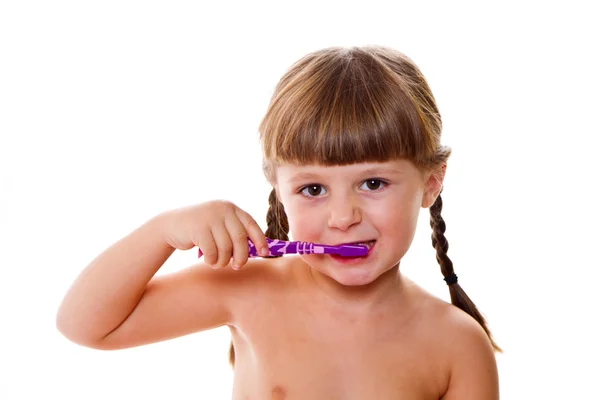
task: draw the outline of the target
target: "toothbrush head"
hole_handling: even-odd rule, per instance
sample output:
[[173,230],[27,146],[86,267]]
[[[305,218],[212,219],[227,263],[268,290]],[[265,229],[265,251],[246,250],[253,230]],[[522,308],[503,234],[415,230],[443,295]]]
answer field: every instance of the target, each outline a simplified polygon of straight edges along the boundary
[[344,244],[344,245],[337,246],[337,250],[336,253],[341,256],[348,257],[355,257],[366,256],[369,250],[367,246],[361,245]]

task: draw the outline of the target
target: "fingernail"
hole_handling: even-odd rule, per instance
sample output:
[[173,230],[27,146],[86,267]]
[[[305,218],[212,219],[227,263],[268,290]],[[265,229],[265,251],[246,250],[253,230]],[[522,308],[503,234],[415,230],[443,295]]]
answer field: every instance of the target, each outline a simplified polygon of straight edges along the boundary
[[263,248],[260,249],[260,255],[263,256],[263,257],[268,255],[269,253],[268,249],[263,247]]
[[232,269],[237,270],[241,269],[240,268],[240,266],[234,263],[233,265],[232,263]]

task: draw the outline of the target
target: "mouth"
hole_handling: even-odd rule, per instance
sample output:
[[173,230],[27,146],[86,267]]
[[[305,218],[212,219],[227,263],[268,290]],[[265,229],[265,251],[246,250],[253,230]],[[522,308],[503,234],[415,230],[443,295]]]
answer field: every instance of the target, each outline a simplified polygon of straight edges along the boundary
[[377,240],[371,240],[367,241],[353,242],[342,243],[345,245],[359,245],[367,247],[370,250],[374,245],[376,241]]
[[342,255],[331,254],[330,257],[335,260],[339,263],[353,265],[351,264],[361,263],[365,262],[366,259],[370,257],[376,244],[376,240],[366,240],[368,241],[344,242],[343,245],[360,246],[364,246],[368,249],[366,254],[358,256]]

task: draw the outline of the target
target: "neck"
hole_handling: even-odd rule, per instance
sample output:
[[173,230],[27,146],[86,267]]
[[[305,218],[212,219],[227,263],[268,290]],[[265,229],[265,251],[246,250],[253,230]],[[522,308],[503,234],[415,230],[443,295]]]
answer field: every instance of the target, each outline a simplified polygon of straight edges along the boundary
[[407,283],[399,271],[399,264],[396,265],[382,274],[376,279],[368,284],[352,286],[343,285],[333,279],[308,265],[309,277],[317,289],[317,295],[333,307],[353,314],[372,313],[375,311],[385,311],[390,305],[397,313],[399,305],[401,307],[406,303],[405,294]]

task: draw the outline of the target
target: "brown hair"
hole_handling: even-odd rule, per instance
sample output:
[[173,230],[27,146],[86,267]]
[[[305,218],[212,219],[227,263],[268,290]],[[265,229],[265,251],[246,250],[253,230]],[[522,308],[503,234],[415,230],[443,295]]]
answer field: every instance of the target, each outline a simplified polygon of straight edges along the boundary
[[[293,64],[278,82],[266,113],[259,127],[260,136],[263,148],[263,170],[268,180],[273,183],[275,167],[279,162],[304,164],[311,163],[323,165],[344,165],[360,162],[372,162],[407,159],[422,171],[438,173],[451,154],[451,149],[440,144],[442,125],[440,114],[428,83],[415,63],[405,55],[395,50],[381,46],[350,47],[331,47],[310,53]],[[442,199],[439,195],[430,209],[430,224],[433,230],[432,242],[441,271],[449,286],[451,302],[477,320],[487,334],[495,351],[502,351],[493,340],[484,318],[456,281],[452,261],[447,257],[448,243],[444,235],[445,223],[441,216]],[[269,209],[267,215],[267,237],[287,240],[289,230],[287,217],[274,189],[269,196]],[[234,365],[234,345],[230,349],[230,363]]]

